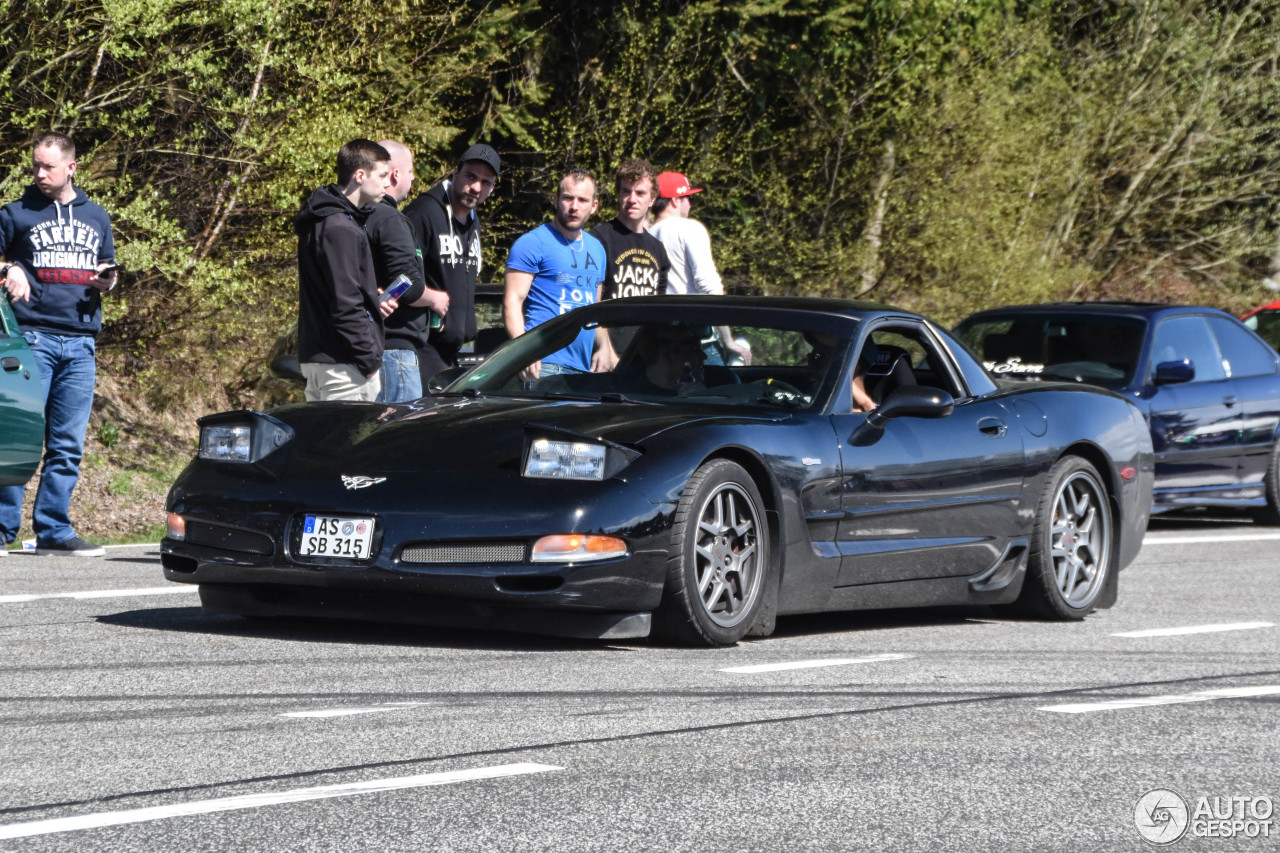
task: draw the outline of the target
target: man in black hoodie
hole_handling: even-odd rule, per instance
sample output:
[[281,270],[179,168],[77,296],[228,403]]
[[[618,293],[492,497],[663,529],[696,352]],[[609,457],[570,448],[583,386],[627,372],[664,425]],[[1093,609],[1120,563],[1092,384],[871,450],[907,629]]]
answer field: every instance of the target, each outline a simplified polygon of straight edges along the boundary
[[363,228],[365,221],[388,190],[391,156],[383,147],[367,139],[355,139],[344,145],[337,156],[337,183],[315,190],[295,217],[299,272],[298,355],[308,402],[335,400],[375,400],[381,387],[380,374],[383,349],[383,319],[379,309],[376,275],[369,240]]
[[423,389],[432,375],[455,364],[460,346],[476,336],[475,288],[481,265],[480,224],[476,210],[489,196],[495,186],[501,167],[500,159],[493,147],[477,143],[464,152],[451,178],[441,181],[416,198],[405,210],[423,258],[427,286],[447,293],[447,309],[438,328],[431,328],[429,309],[416,307],[415,323],[404,323],[402,334],[416,334]]

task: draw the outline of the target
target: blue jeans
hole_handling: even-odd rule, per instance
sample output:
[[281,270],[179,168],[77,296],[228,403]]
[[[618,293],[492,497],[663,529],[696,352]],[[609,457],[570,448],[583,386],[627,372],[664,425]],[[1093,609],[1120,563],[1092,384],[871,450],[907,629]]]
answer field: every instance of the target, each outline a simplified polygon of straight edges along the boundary
[[416,351],[403,349],[385,349],[383,355],[383,383],[382,390],[377,398],[377,402],[406,402],[418,399],[423,395],[421,379]]
[[[78,478],[86,431],[92,407],[96,377],[96,344],[93,337],[59,335],[41,331],[23,333],[40,368],[45,407],[45,451],[39,484],[35,499],[32,523],[38,546],[56,545],[76,535],[69,520],[69,502]],[[20,527],[24,486],[0,488],[0,536],[7,544],[16,538]]]
[[540,371],[540,377],[554,375],[568,375],[589,373],[590,371],[558,363],[550,363],[542,361]]

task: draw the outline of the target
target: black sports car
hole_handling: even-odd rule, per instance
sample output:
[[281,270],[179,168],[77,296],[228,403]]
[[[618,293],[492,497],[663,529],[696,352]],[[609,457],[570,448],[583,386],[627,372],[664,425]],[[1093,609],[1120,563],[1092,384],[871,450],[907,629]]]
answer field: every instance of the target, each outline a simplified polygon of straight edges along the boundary
[[[167,579],[199,585],[205,611],[249,615],[318,615],[502,628],[611,639],[659,634],[678,643],[723,644],[772,632],[778,615],[823,611],[972,603],[1006,605],[1061,619],[1078,619],[1117,600],[1117,575],[1139,550],[1151,503],[1152,443],[1137,407],[1109,391],[1072,384],[998,384],[959,343],[922,317],[884,306],[830,299],[683,297],[626,298],[573,310],[513,340],[435,395],[405,405],[333,403],[223,413],[202,418],[199,453],[170,490],[162,560]],[[602,329],[621,345],[619,363],[608,373],[553,373],[545,360]],[[701,342],[723,324],[752,347],[750,366],[707,365]]]

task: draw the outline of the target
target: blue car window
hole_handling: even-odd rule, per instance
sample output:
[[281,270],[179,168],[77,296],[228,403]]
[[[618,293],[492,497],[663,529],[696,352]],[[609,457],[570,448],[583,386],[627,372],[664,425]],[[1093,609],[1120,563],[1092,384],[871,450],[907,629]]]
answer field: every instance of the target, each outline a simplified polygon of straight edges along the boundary
[[1246,332],[1236,321],[1221,317],[1210,317],[1209,320],[1231,377],[1240,377],[1268,375],[1277,373],[1276,353],[1263,343]]
[[1226,378],[1222,356],[1203,316],[1178,316],[1164,319],[1158,324],[1153,338],[1151,364],[1153,373],[1155,365],[1166,362],[1188,360],[1195,366],[1195,382],[1219,381]]

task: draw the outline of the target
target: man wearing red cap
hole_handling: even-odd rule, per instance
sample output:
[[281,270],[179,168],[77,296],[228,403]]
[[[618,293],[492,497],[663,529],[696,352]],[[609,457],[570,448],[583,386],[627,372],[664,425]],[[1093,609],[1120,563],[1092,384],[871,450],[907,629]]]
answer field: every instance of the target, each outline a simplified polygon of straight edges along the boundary
[[[712,256],[709,234],[703,225],[690,217],[692,195],[702,192],[702,188],[693,188],[684,174],[664,171],[658,177],[659,198],[654,205],[656,220],[648,231],[663,243],[670,261],[666,293],[672,294],[724,294],[724,288]],[[719,326],[714,329],[718,341],[707,348],[709,364],[723,364],[724,354],[737,354],[746,364],[750,364],[750,350],[733,340],[729,326]]]

